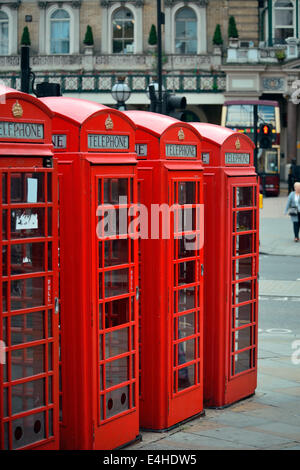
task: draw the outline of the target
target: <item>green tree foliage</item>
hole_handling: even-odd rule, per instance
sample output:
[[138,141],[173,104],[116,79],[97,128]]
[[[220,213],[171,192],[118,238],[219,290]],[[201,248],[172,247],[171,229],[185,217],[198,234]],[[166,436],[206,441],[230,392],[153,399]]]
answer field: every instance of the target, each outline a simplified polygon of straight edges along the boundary
[[232,15],[229,19],[228,30],[228,37],[231,38],[238,38],[239,36],[236,24],[235,18]]
[[215,30],[213,38],[213,44],[216,45],[222,45],[223,43],[222,35],[221,30],[221,28],[220,24],[217,24]]
[[30,46],[31,44],[30,36],[28,27],[26,25],[23,30],[22,36],[21,39],[21,45],[23,45]]
[[157,43],[157,35],[156,28],[154,24],[152,24],[149,35],[148,41],[149,45],[156,45]]
[[88,46],[94,45],[94,42],[92,29],[90,25],[88,25],[86,30],[85,37],[83,43],[86,45],[90,45]]

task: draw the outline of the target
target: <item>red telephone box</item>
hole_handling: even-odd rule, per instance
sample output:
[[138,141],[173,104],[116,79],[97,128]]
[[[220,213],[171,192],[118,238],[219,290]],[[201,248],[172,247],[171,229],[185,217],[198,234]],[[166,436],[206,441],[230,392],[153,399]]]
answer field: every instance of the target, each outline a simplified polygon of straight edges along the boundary
[[[138,360],[137,347],[138,343],[136,290],[137,286],[137,243],[128,231],[129,206],[136,203],[137,194],[135,139],[135,127],[128,117],[117,111],[95,103],[77,99],[58,97],[50,97],[42,99],[54,113],[53,126],[53,142],[58,160],[60,179],[60,283],[61,317],[61,448],[66,449],[114,449],[136,439],[139,434],[138,409]],[[107,231],[104,219],[114,230]]]
[[253,394],[257,383],[257,338],[259,231],[259,190],[258,181],[253,162],[253,153],[254,145],[248,137],[219,126],[200,123],[193,123],[194,128],[198,130],[202,138],[202,161],[204,169],[205,219],[205,248],[204,331],[204,405],[215,407],[222,407]]
[[201,208],[203,203],[202,184],[201,144],[198,133],[190,126],[167,116],[141,111],[129,111],[125,114],[130,117],[137,126],[136,139],[136,148],[138,159],[139,199],[141,215],[147,213],[140,219],[146,221],[140,229],[140,355],[140,425],[144,428],[161,431],[203,412],[202,349],[203,336],[202,327],[203,305],[202,306],[203,227],[201,220]]
[[57,166],[53,157],[51,139],[51,120],[52,114],[44,104],[29,95],[1,87],[0,94],[0,149],[1,224],[2,228],[1,247],[2,256],[1,271],[1,287],[2,296],[0,320],[0,449],[5,450],[28,449],[44,449],[51,450],[59,448],[58,393],[58,317],[55,300],[58,296],[57,242]]

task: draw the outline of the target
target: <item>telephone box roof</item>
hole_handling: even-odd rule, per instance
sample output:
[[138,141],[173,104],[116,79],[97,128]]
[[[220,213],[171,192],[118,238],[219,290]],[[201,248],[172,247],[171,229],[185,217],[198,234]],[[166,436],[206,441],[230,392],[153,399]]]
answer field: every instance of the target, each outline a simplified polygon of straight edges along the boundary
[[237,137],[242,138],[248,140],[250,145],[254,146],[254,144],[249,137],[239,132],[234,131],[228,128],[213,124],[203,123],[198,122],[189,123],[199,132],[202,138],[210,141],[218,146],[222,146],[228,138],[233,137]]
[[13,99],[21,99],[28,102],[32,103],[33,105],[38,107],[49,116],[52,118],[53,114],[49,108],[46,104],[47,103],[43,103],[38,99],[29,94],[21,92],[12,88],[1,85],[0,86],[0,105],[5,103],[6,98]]
[[78,98],[61,97],[49,97],[39,98],[44,103],[57,115],[65,119],[67,118],[74,123],[80,125],[88,118],[92,115],[102,110],[110,110],[107,106],[94,102]]
[[144,130],[153,134],[158,137],[162,135],[165,131],[169,127],[174,124],[183,125],[184,123],[172,117],[156,113],[145,111],[134,110],[130,110],[124,112],[138,127]]

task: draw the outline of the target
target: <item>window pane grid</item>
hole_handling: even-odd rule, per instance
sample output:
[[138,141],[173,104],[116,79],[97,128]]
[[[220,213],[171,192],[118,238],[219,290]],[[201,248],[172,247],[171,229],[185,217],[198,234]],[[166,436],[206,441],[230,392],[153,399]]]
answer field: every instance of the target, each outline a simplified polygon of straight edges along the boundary
[[198,206],[200,197],[200,184],[192,180],[175,180],[172,186],[173,192],[173,202],[177,207],[174,212],[174,240],[172,249],[173,253],[173,271],[172,275],[173,283],[173,359],[173,380],[172,393],[177,394],[199,384],[200,378],[199,374],[200,354],[200,331],[199,327],[200,319],[200,291],[199,287],[201,279],[200,268],[200,250],[198,244],[190,251],[187,241],[194,242],[195,237],[200,237],[199,218]]
[[[117,211],[117,215],[115,223],[116,229],[120,228],[120,219],[122,215],[119,209],[126,211],[126,232],[124,226],[123,233],[108,236],[103,229],[97,231],[96,252],[97,265],[98,317],[98,349],[99,353],[98,368],[99,397],[98,404],[98,419],[101,424],[123,413],[130,412],[135,406],[134,394],[136,378],[133,366],[137,352],[135,348],[135,331],[136,325],[134,307],[135,285],[135,273],[136,267],[134,249],[134,243],[128,233],[128,229],[131,219],[128,215],[128,210],[131,202],[134,202],[133,177],[106,177],[96,178],[98,213],[99,217],[99,205],[103,206],[102,215],[105,210],[107,218]],[[126,198],[126,203],[120,202],[120,198]]]
[[1,326],[6,345],[6,362],[2,379],[5,415],[4,420],[4,434],[5,448],[10,449],[21,448],[53,436],[53,411],[54,343],[52,318],[53,296],[53,276],[48,274],[48,270],[53,269],[52,253],[53,237],[52,230],[54,202],[48,200],[48,186],[52,184],[52,170],[40,168],[37,172],[15,168],[2,173],[2,221],[4,231],[2,241],[2,305]]
[[256,238],[257,228],[256,222],[257,212],[257,197],[256,188],[252,185],[241,185],[232,187],[232,209],[233,213],[232,218],[232,263],[231,267],[232,277],[232,313],[231,317],[230,354],[230,363],[231,377],[248,371],[256,367],[254,362],[256,347],[255,331],[256,325],[257,269]]

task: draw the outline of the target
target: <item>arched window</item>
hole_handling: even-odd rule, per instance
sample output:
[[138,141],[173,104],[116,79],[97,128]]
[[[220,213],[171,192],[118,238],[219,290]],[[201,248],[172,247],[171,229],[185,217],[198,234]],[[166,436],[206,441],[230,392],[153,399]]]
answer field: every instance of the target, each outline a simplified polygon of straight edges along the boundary
[[176,13],[175,20],[175,53],[182,54],[197,54],[197,18],[195,12],[190,8],[185,7],[181,9]]
[[1,11],[0,12],[0,55],[7,55],[9,52],[9,36],[8,32],[9,24],[9,20],[8,16],[5,12]]
[[286,38],[296,36],[295,27],[295,2],[288,0],[277,0],[274,4],[274,42],[278,44],[284,43]]
[[70,53],[70,15],[66,10],[62,9],[57,9],[51,14],[50,21],[50,54],[66,54]]
[[113,33],[113,45],[112,49],[113,53],[125,54],[134,52],[134,19],[133,14],[128,8],[122,7],[114,12],[112,17]]

